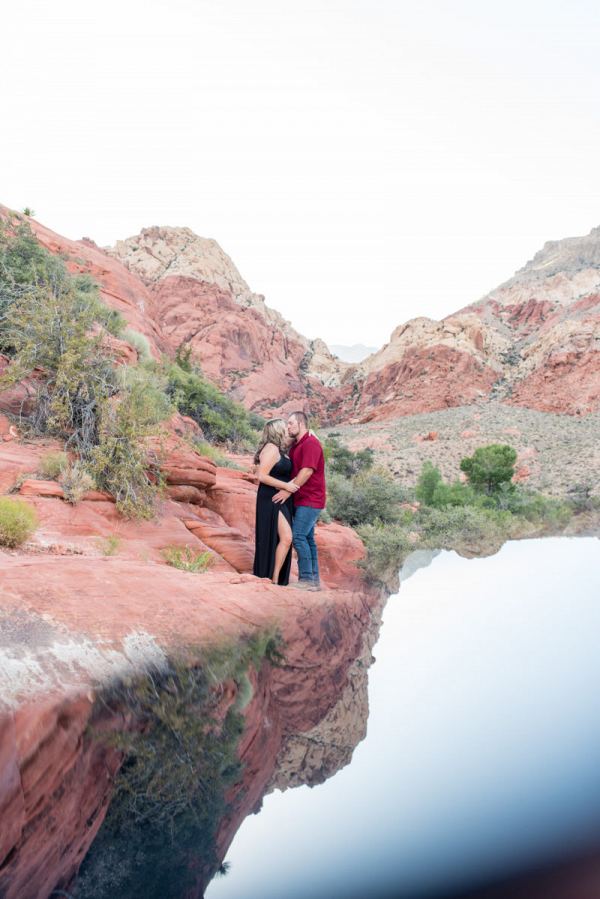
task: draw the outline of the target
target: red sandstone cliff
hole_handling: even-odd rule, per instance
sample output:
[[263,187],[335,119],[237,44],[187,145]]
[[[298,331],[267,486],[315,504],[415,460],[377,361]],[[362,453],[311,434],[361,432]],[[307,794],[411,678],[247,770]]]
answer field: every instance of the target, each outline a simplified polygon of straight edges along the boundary
[[[265,665],[254,677],[254,697],[245,712],[246,727],[239,749],[245,766],[242,782],[233,791],[238,800],[217,833],[218,857],[222,858],[242,819],[259,804],[267,783],[273,778],[283,786],[290,741],[334,718],[346,723],[344,740],[324,738],[329,773],[347,762],[357,741],[364,736],[366,715],[366,675],[381,594],[366,587],[353,563],[362,553],[362,543],[351,530],[335,524],[316,528],[325,590],[314,595],[274,586],[251,575],[255,484],[243,472],[220,469],[194,451],[175,446],[163,463],[172,485],[155,522],[125,521],[107,495],[92,490],[75,507],[67,504],[57,483],[37,480],[40,455],[53,445],[48,441],[20,443],[17,428],[0,415],[0,481],[4,493],[12,487],[35,508],[42,523],[30,541],[17,551],[0,551],[0,698],[0,894],[7,899],[38,899],[71,885],[106,813],[112,787],[110,778],[120,765],[120,753],[89,737],[86,730],[94,704],[94,686],[157,666],[172,653],[251,635],[268,627],[278,628],[285,644],[286,664],[282,669]],[[214,567],[199,577],[167,566],[159,551],[171,543],[216,552]],[[116,732],[127,725],[122,715],[103,715],[101,729]],[[118,536],[118,553],[104,556],[103,537]],[[203,882],[201,874],[196,895],[201,895]]]

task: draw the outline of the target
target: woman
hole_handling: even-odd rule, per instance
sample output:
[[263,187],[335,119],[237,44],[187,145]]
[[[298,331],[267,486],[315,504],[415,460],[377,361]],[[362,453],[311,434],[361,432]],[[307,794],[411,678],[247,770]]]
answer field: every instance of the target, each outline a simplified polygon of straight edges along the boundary
[[[286,453],[289,442],[284,421],[278,417],[266,423],[254,457],[254,463],[258,466],[257,475],[259,482],[256,510],[256,543],[253,574],[257,576],[270,578],[272,583],[284,586],[288,585],[291,563],[292,525],[293,507],[292,495],[300,488],[290,480],[292,464]],[[289,498],[285,503],[277,504],[272,501],[272,497],[281,489],[289,490]]]

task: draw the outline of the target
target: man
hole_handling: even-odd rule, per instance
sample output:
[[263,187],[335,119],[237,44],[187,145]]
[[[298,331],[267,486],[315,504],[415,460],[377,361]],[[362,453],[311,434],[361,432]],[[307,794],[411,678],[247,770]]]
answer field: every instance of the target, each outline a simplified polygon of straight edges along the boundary
[[[298,559],[299,581],[289,586],[310,591],[320,589],[317,548],[314,536],[314,531],[317,520],[325,506],[326,496],[323,449],[318,439],[309,433],[307,417],[303,411],[293,412],[288,418],[287,425],[288,436],[293,440],[289,453],[292,464],[292,480],[299,488],[294,495],[293,543]],[[283,503],[290,493],[282,489],[272,498],[275,503]]]

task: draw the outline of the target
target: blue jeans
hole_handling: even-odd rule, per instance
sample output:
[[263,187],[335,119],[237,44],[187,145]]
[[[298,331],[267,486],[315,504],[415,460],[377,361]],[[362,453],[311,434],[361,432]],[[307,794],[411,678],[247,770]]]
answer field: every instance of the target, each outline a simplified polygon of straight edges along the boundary
[[319,583],[319,575],[317,549],[314,537],[314,531],[317,520],[322,510],[316,509],[311,506],[297,506],[294,511],[293,534],[293,543],[298,559],[299,580]]

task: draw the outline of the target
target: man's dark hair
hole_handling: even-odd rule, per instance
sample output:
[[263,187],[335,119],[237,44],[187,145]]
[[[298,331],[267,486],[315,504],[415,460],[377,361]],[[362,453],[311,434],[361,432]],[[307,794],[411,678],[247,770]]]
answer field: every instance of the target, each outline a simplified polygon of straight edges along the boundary
[[288,419],[293,416],[297,422],[303,422],[306,427],[308,427],[308,419],[306,414],[302,411],[296,411],[289,414]]

